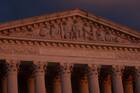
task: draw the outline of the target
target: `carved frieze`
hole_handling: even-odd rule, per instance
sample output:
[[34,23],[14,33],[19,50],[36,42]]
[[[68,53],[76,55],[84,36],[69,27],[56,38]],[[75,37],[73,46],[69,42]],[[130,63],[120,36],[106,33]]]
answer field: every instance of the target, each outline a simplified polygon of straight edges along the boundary
[[37,39],[54,40],[70,41],[93,42],[101,42],[118,43],[128,43],[126,44],[135,43],[139,43],[140,40],[127,34],[123,33],[120,32],[106,26],[90,20],[79,16],[71,16],[73,17],[69,17],[57,19],[53,20],[45,21],[38,23],[28,25],[15,28],[8,29],[6,30],[0,31],[0,35],[5,36],[23,38],[32,38]]

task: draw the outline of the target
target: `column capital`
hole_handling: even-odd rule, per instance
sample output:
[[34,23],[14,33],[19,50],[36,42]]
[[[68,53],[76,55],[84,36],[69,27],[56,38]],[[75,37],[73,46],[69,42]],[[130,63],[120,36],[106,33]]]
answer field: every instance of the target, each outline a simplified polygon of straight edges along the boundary
[[87,75],[84,75],[81,77],[80,84],[87,83],[88,83],[88,79]]
[[54,80],[53,78],[54,82],[56,81],[60,81],[60,77],[61,76],[58,75],[54,76]]
[[71,79],[71,73],[73,65],[68,63],[61,63],[60,66],[60,73],[59,73],[61,77],[61,83],[62,93],[72,93]]
[[53,93],[62,93],[61,90],[61,82],[60,75],[56,75],[55,77],[54,75],[53,84]]
[[[16,60],[11,59],[13,60],[9,59],[11,60],[6,60],[7,74],[8,87],[7,90],[8,88],[8,93],[18,93],[18,85],[17,76],[18,72],[17,74],[19,65],[18,63],[20,62]],[[13,84],[14,84],[14,85],[13,86]]]
[[98,75],[99,70],[100,66],[101,65],[89,64],[88,65],[88,74],[90,75],[95,74],[93,75]]
[[9,59],[11,60],[6,60],[7,73],[12,72],[16,72],[17,73],[18,72],[19,64],[20,61],[19,60],[15,60],[11,59],[13,60]]
[[140,77],[140,66],[135,66],[135,69],[136,77]]
[[34,72],[35,76],[36,74],[40,75],[45,73],[46,68],[47,64],[46,62],[38,61],[34,61],[33,64]]
[[113,74],[116,75],[122,76],[123,71],[125,67],[125,66],[114,65],[112,66]]
[[140,91],[140,66],[135,66],[135,85],[136,89],[135,87],[136,93],[139,93]]
[[99,67],[101,66],[93,64],[92,65],[88,65],[88,75],[89,85],[89,89],[90,93],[100,93],[99,82],[99,76],[98,78]]
[[127,80],[129,84],[133,84],[133,79],[132,75],[129,75],[127,79]]
[[110,74],[106,76],[103,82],[106,83],[112,84],[111,83],[111,75]]
[[73,64],[65,63],[61,63],[60,66],[60,73],[71,73],[72,72]]
[[46,93],[45,82],[45,72],[46,66],[46,62],[38,61],[33,61],[33,65],[34,71],[33,72],[35,79],[35,92],[38,93]]

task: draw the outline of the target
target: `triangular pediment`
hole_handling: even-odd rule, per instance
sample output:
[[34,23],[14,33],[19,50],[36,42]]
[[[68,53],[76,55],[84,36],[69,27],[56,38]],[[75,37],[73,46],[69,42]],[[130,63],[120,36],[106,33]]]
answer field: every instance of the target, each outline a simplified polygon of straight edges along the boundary
[[140,33],[136,31],[132,30],[128,28],[114,23],[104,19],[88,13],[84,11],[78,10],[80,9],[77,9],[73,10],[60,13],[57,13],[49,15],[35,17],[31,18],[3,24],[0,25],[0,38],[9,38],[24,39],[47,40],[63,41],[76,42],[88,42],[92,43],[96,42],[101,43],[109,43],[128,44],[140,44]]

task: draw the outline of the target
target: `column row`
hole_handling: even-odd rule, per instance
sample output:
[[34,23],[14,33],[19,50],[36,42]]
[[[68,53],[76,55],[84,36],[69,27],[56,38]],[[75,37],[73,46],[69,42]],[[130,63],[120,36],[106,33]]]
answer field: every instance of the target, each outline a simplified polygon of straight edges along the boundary
[[[5,85],[3,85],[3,93],[18,93],[18,75],[19,61],[11,60],[7,60],[6,63],[7,69],[7,73],[5,76],[4,81],[3,79]],[[33,79],[30,79],[30,82],[32,82],[30,86],[32,90],[30,90],[30,93],[46,93],[47,91],[45,85],[45,74],[47,63],[38,61],[34,62],[33,61],[34,68],[33,75]],[[100,92],[99,79],[99,66],[95,65],[88,65],[88,71],[86,85],[83,83],[81,83],[81,93],[102,93]],[[72,70],[73,66],[72,64],[63,63],[59,65],[59,74],[61,87],[55,87],[57,89],[54,89],[55,93],[72,93],[71,75]],[[112,78],[113,89],[113,93],[124,93],[124,89],[122,79],[122,70],[125,68],[121,66],[112,66],[113,71]],[[135,84],[136,89],[136,93],[139,93],[140,89],[140,68],[138,67],[136,67],[136,86]],[[109,83],[106,83],[105,87],[106,86],[107,86],[105,91],[108,91],[104,93],[112,93],[111,90],[108,90],[112,87],[108,85],[107,84]],[[56,86],[60,83],[57,83],[57,78],[56,81]],[[109,80],[110,80],[109,76],[108,79]],[[84,82],[86,81],[81,81]]]

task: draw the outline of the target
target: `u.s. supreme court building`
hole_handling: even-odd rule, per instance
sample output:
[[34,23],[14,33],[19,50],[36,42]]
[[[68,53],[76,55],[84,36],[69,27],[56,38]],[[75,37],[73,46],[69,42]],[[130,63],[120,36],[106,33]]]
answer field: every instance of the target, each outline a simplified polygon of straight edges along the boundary
[[94,15],[82,10],[76,9],[68,11],[41,16],[34,17],[26,19],[0,24],[0,93],[140,93],[140,32],[131,29],[100,17]]

